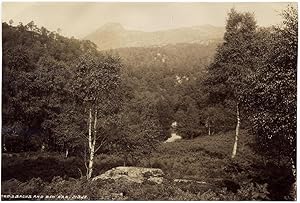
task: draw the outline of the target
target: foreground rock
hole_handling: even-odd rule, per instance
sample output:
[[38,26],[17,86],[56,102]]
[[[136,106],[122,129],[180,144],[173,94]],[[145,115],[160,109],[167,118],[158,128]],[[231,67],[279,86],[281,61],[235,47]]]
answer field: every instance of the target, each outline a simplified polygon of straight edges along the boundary
[[109,179],[118,180],[124,180],[132,182],[141,183],[142,183],[146,181],[150,181],[155,183],[160,184],[162,183],[164,178],[163,179],[164,174],[162,170],[161,169],[153,168],[133,167],[117,167],[110,170],[105,172],[105,173],[93,178],[93,182],[95,180],[105,180]]

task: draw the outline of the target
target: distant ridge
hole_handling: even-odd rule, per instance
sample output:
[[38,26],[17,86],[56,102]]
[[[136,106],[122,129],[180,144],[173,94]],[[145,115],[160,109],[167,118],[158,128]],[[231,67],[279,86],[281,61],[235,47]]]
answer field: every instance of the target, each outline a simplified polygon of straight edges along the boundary
[[93,42],[97,45],[99,50],[103,50],[120,48],[127,47],[143,47],[164,45],[168,44],[187,43],[194,43],[205,44],[222,40],[225,29],[224,27],[218,27],[210,25],[195,26],[189,27],[184,27],[173,29],[156,31],[154,32],[148,32],[133,30],[128,30],[124,28],[121,24],[117,23],[107,23],[95,31],[83,38]]

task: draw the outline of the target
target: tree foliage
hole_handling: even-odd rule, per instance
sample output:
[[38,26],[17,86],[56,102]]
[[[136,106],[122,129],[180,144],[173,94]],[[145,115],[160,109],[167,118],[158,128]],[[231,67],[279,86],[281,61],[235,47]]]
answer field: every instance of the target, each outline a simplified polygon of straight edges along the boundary
[[260,148],[265,150],[261,151],[273,156],[275,153],[278,160],[282,156],[293,157],[295,162],[296,148],[296,116],[297,74],[297,59],[298,37],[298,17],[296,8],[289,7],[282,12],[283,22],[282,24],[273,28],[265,41],[265,52],[260,58],[259,66],[253,76],[249,78],[248,84],[249,86],[245,100],[251,110],[252,115],[253,129],[257,136],[257,140]]

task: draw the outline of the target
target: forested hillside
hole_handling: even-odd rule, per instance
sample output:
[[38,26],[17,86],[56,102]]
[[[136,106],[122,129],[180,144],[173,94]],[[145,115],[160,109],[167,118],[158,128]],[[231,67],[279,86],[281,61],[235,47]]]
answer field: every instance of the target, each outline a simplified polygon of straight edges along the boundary
[[[50,32],[44,28],[39,29],[32,23],[25,26],[21,25],[13,27],[3,23],[4,70],[3,90],[4,96],[3,104],[5,108],[3,113],[4,119],[3,127],[6,149],[15,151],[32,150],[26,146],[33,141],[32,146],[35,150],[40,150],[41,145],[47,145],[47,148],[55,150],[64,150],[75,147],[69,142],[70,138],[60,135],[62,129],[56,129],[62,122],[59,114],[63,112],[63,106],[70,102],[65,96],[69,91],[69,80],[73,80],[71,74],[75,71],[77,59],[82,55],[89,53],[102,57],[101,53],[96,51],[96,46],[92,42],[66,38],[54,32]],[[133,105],[137,108],[136,103],[140,102],[141,107],[154,108],[156,118],[164,131],[159,140],[163,140],[168,137],[171,123],[188,115],[187,111],[195,109],[197,100],[191,88],[196,89],[197,80],[201,80],[206,73],[208,65],[213,57],[217,44],[213,43],[208,45],[188,44],[167,45],[162,47],[142,48],[125,48],[111,51],[111,53],[103,53],[103,55],[115,55],[120,57],[120,72],[123,81],[122,85],[125,102],[123,107]],[[15,139],[22,139],[28,140],[20,144],[18,148],[11,148]],[[199,128],[205,128],[203,123]],[[199,125],[199,121],[193,125]],[[22,56],[17,55],[20,51]],[[147,100],[148,104],[143,104]],[[30,86],[27,85],[30,81]]]
[[[159,115],[158,117],[164,130],[164,138],[168,137],[170,133],[170,127],[173,122],[177,121],[179,125],[177,130],[180,131],[180,135],[187,138],[192,138],[208,132],[205,126],[207,115],[204,115],[202,111],[206,103],[206,93],[202,92],[201,84],[206,76],[208,70],[208,66],[213,59],[214,54],[219,43],[209,43],[208,45],[192,44],[183,44],[169,45],[158,47],[151,47],[123,48],[110,51],[110,53],[119,55],[124,65],[124,72],[129,81],[125,82],[130,85],[135,93],[138,97],[147,93],[149,97],[153,98],[152,104],[155,104]],[[212,129],[213,132],[221,129]],[[136,102],[132,101],[133,105]]]
[[[2,89],[2,194],[87,195],[87,199],[155,200],[295,200],[296,160],[296,119],[298,24],[297,8],[290,6],[282,12],[282,23],[271,27],[258,27],[254,14],[233,9],[228,13],[223,40],[209,41],[205,43],[180,43],[148,47],[131,47],[102,51],[91,41],[65,37],[31,23],[14,26],[10,23],[2,23],[3,48]],[[157,168],[164,171],[163,181],[158,184],[148,181],[139,184],[114,180],[94,180],[93,178],[116,166],[127,166]],[[184,139],[173,143],[163,143],[173,132]]]

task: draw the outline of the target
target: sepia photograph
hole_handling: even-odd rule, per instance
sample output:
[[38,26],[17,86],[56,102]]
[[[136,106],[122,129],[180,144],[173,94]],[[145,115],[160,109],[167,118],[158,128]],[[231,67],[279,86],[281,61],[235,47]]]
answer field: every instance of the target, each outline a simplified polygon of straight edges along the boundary
[[1,200],[11,201],[25,200],[146,201],[296,201],[296,163],[298,20],[298,2],[52,2],[1,2],[2,16],[1,156]]

